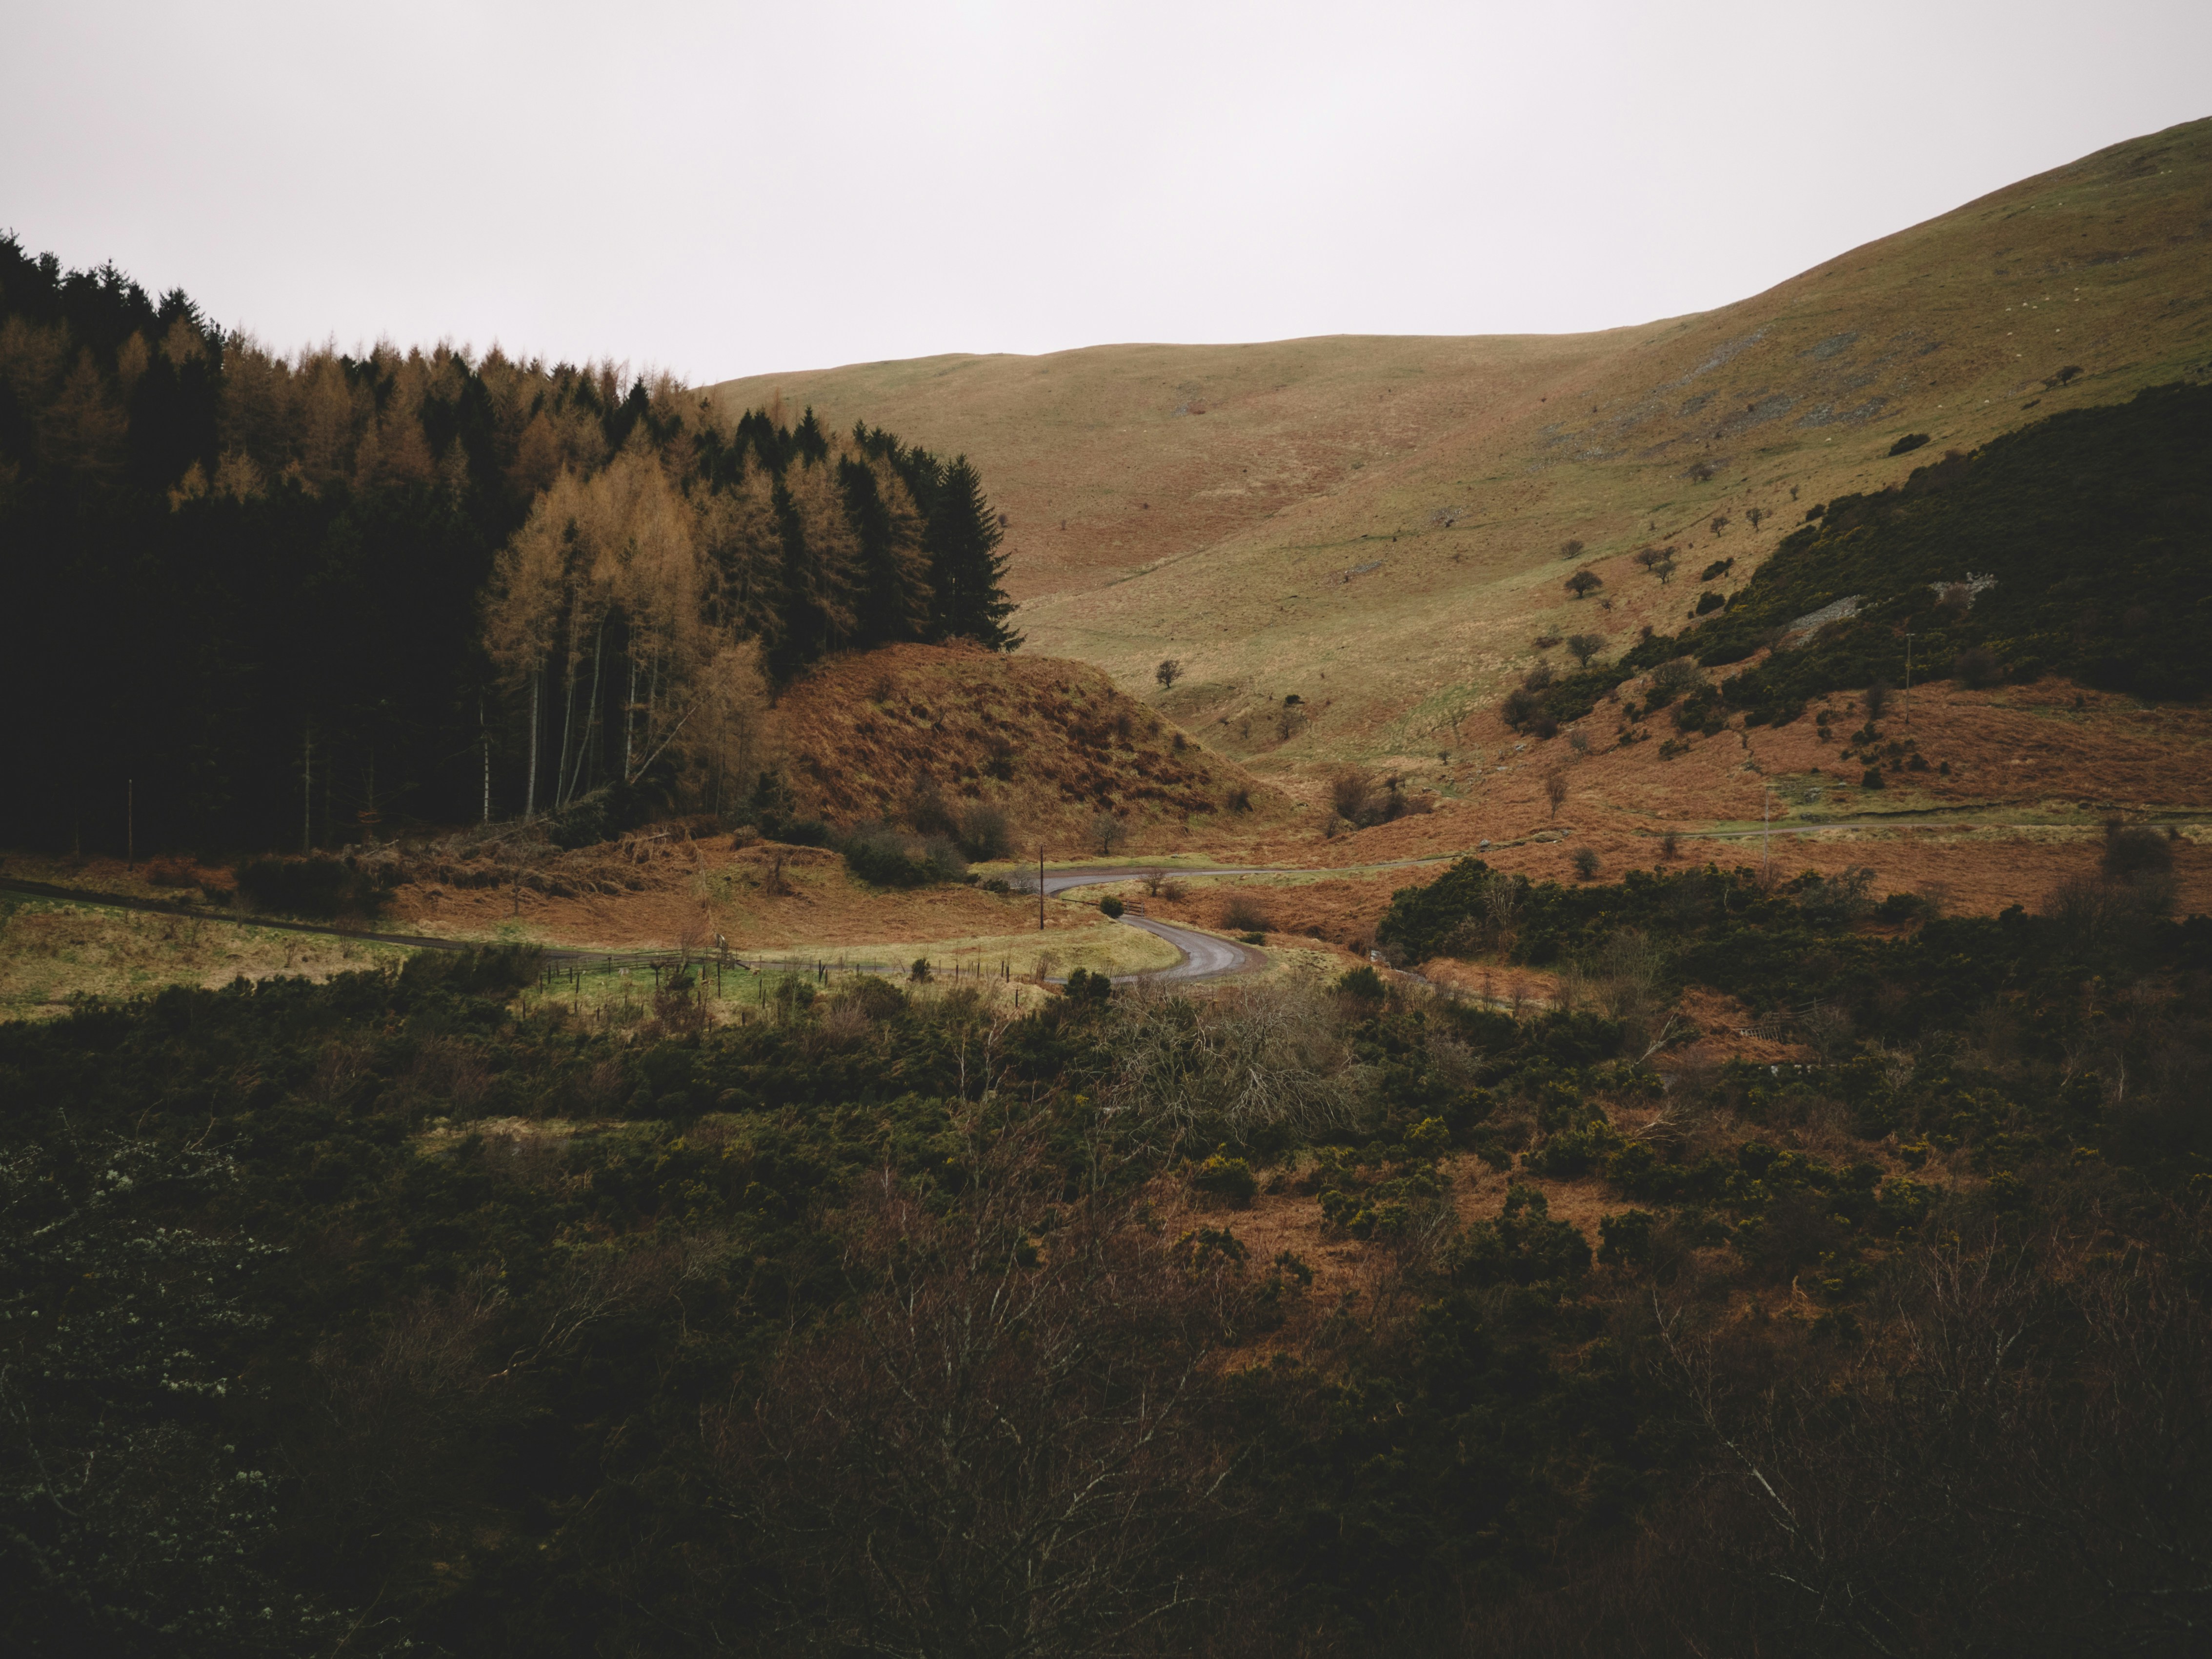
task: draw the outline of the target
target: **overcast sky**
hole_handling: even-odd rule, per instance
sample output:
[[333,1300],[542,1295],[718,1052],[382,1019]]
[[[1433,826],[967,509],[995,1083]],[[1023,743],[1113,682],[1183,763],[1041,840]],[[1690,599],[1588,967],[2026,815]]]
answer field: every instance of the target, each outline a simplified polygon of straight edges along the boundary
[[1132,0],[750,4],[148,3],[6,0],[0,66],[0,227],[77,266],[112,258],[154,290],[176,286],[273,346],[439,340],[667,368],[693,380],[949,351],[1037,352],[1119,340],[1242,341],[1334,332],[1462,333],[1589,330],[1705,308],[1747,295],[1844,250],[2116,141],[2212,112],[2212,4],[2204,0],[1912,0],[1395,3]]

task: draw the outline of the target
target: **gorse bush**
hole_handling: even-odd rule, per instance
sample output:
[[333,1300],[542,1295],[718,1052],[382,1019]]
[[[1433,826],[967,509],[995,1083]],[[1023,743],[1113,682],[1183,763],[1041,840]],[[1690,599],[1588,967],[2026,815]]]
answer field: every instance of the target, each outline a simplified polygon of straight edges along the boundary
[[878,823],[857,825],[839,838],[837,846],[849,871],[857,878],[873,885],[891,888],[911,888],[961,880],[967,873],[967,866],[952,843],[940,836],[911,838]]
[[[2172,386],[2147,390],[2125,404],[2067,411],[1914,471],[1902,484],[1816,505],[1725,607],[1677,636],[1652,633],[1609,665],[1565,677],[1542,692],[1510,695],[1500,712],[1519,730],[1547,714],[1559,721],[1579,719],[1622,682],[1689,653],[1705,669],[1732,667],[1778,641],[1780,648],[1756,665],[1717,681],[1715,706],[1754,724],[1786,722],[1820,693],[1905,680],[1909,630],[1916,682],[1954,673],[1972,685],[2058,673],[2094,686],[2158,698],[2188,699],[2212,691],[2212,667],[2196,646],[2200,608],[2212,600],[2212,520],[2200,501],[2201,457],[2212,444],[2212,387]],[[1856,613],[1798,635],[1792,624],[1844,599],[1856,599]]]
[[239,866],[236,874],[238,893],[255,909],[313,920],[332,920],[343,917],[370,919],[380,915],[391,893],[388,874],[363,869],[335,856],[289,859],[267,858],[248,860]]
[[[1402,1650],[1614,1650],[1612,1631],[1696,1630],[1701,1648],[1851,1651],[1775,1574],[1826,1573],[1835,1600],[1955,1650],[2092,1650],[2119,1610],[2179,1606],[2211,1533],[2200,1202],[2212,925],[2157,908],[2155,861],[2124,830],[2038,915],[1865,914],[1866,879],[1698,870],[1576,886],[1503,877],[1471,860],[1395,896],[1382,933],[1408,946],[1474,922],[1508,960],[1558,963],[1562,1006],[1512,1014],[1350,972],[1335,988],[1289,974],[1185,997],[1084,973],[1018,1010],[970,985],[787,976],[769,994],[625,1026],[535,999],[528,956],[420,954],[398,971],[187,992],[0,1030],[0,1547],[11,1634],[49,1652],[317,1651],[374,1622],[381,1641],[487,1654],[965,1651],[979,1626],[1040,1632],[1039,1647],[1369,1654],[1382,1627]],[[1686,984],[1733,994],[1819,1059],[1714,1065],[1669,1046],[1669,1000]],[[1260,1240],[1290,1216],[1329,1240],[1322,1273]],[[1761,1480],[1823,1526],[1817,1553],[1777,1527]],[[1503,1195],[1468,1190],[1459,1152],[1512,1176]],[[2022,1521],[1995,1540],[1973,1516],[2001,1507]],[[1224,1206],[1177,1223],[1178,1189]],[[2146,1621],[2143,1651],[2193,1650]]]

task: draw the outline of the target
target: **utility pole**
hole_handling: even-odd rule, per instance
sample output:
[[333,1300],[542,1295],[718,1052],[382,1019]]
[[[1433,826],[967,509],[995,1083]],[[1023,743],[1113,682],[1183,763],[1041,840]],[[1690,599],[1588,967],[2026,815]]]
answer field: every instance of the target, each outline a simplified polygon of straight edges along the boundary
[[126,779],[126,863],[135,867],[135,779]]
[[1762,882],[1771,880],[1771,783],[1765,785],[1765,801],[1762,853]]
[[1044,851],[1043,843],[1040,841],[1038,853],[1038,872],[1039,928],[1041,932],[1045,930],[1045,917]]
[[491,802],[491,772],[489,760],[488,727],[485,722],[483,698],[479,696],[480,738],[483,750],[483,822],[489,824]]
[[302,851],[304,856],[312,850],[312,740],[311,727],[303,728],[303,833]]

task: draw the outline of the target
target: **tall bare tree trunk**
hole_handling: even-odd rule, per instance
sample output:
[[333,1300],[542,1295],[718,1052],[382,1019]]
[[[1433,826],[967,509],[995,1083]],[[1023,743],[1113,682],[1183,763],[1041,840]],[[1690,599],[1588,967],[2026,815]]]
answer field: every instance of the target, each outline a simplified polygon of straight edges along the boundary
[[637,674],[634,647],[635,637],[634,631],[624,653],[628,662],[628,693],[625,700],[623,727],[623,751],[622,775],[626,784],[630,779],[633,755],[632,736],[635,708],[635,692]]
[[539,747],[539,702],[543,672],[542,665],[532,670],[531,679],[530,722],[525,822],[534,817]]
[[553,804],[556,808],[566,804],[562,787],[568,772],[574,711],[574,694],[575,687],[575,654],[574,647],[574,602],[572,597],[564,630],[564,656],[566,662],[566,677],[562,739],[555,774],[555,796]]
[[603,615],[595,636],[593,666],[585,725],[579,744],[574,776],[570,781],[568,794],[571,799],[575,798],[585,778],[591,751],[591,740],[595,721],[603,726],[599,711],[600,674],[605,619]]

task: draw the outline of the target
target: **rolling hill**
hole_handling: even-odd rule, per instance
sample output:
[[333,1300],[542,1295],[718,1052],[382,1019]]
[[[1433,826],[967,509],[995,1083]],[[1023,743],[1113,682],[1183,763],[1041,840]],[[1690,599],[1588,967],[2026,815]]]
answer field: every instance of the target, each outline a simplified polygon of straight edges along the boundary
[[[1452,716],[1494,700],[1541,636],[1590,629],[1618,640],[1679,627],[1692,582],[1656,582],[1630,559],[1648,544],[1679,547],[1686,579],[1711,561],[1735,559],[1722,587],[1738,586],[1812,503],[1901,480],[1923,456],[1891,457],[1898,440],[1924,433],[1941,455],[2068,408],[2121,402],[2146,386],[2212,374],[2212,120],[2119,144],[1847,253],[1762,294],[1713,312],[1578,337],[1336,337],[1239,346],[1115,345],[1041,356],[951,356],[750,378],[712,389],[728,406],[810,405],[838,422],[866,411],[933,448],[970,454],[1006,516],[1018,624],[1036,651],[1090,661],[1139,690],[1163,657],[1181,658],[1187,678],[1158,703],[1261,772],[1292,773],[1356,756],[1416,767],[1453,743]],[[1585,566],[1605,583],[1587,604],[1571,601],[1560,579]]]

